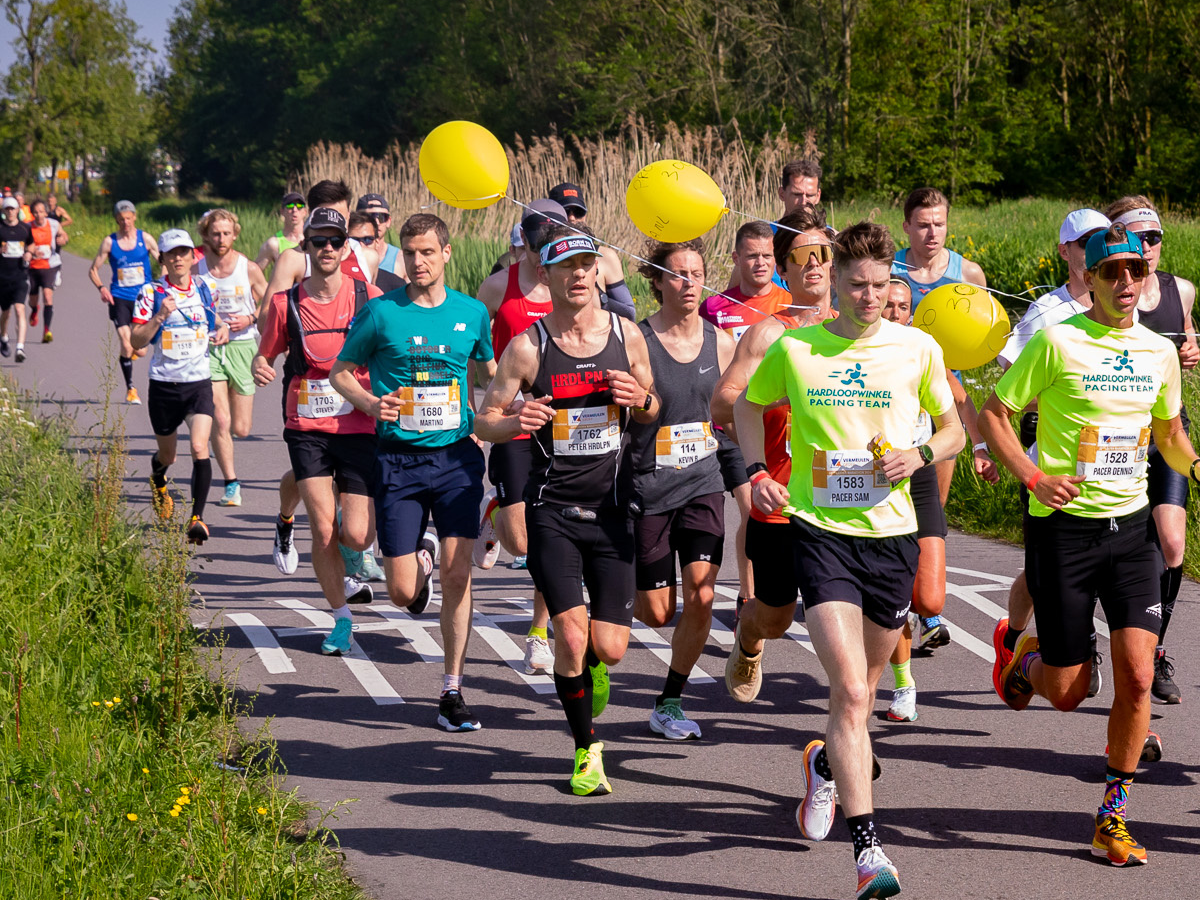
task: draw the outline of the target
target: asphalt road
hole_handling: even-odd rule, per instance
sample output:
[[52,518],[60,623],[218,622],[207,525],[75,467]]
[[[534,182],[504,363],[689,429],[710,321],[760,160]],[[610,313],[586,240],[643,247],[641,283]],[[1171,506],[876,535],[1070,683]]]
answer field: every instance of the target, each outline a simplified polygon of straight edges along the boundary
[[[596,724],[614,794],[580,799],[569,792],[572,746],[550,678],[519,674],[531,584],[526,572],[500,567],[474,575],[475,616],[463,693],[485,727],[475,734],[446,734],[434,724],[442,671],[436,597],[428,612],[415,619],[381,601],[355,609],[357,653],[347,658],[322,657],[317,646],[330,623],[308,562],[306,535],[300,522],[301,567],[293,577],[282,577],[270,562],[276,479],[289,465],[279,422],[279,387],[271,386],[256,397],[254,435],[236,446],[245,504],[237,510],[208,506],[213,538],[195,558],[196,586],[205,601],[193,616],[197,627],[226,630],[225,664],[255,701],[248,732],[269,718],[292,787],[323,808],[353,798],[332,820],[352,874],[375,898],[594,898],[709,897],[738,898],[849,897],[854,889],[852,857],[842,817],[824,844],[801,841],[794,821],[801,749],[825,727],[825,679],[802,628],[767,647],[763,693],[748,707],[732,702],[721,683],[737,585],[728,548],[713,632],[685,697],[685,709],[703,728],[703,740],[679,745],[650,734],[646,719],[666,672],[671,629],[635,629],[627,657],[613,672],[612,703]],[[1109,686],[1073,714],[1059,714],[1039,699],[1023,714],[1007,710],[992,691],[990,634],[1022,560],[1021,549],[955,533],[948,542],[949,620],[956,641],[930,658],[914,659],[921,717],[913,724],[885,720],[892,676],[885,674],[872,735],[884,774],[876,784],[877,824],[908,895],[935,898],[1067,897],[1114,898],[1173,896],[1196,884],[1200,844],[1200,721],[1189,712],[1200,702],[1200,589],[1185,583],[1170,638],[1184,699],[1180,707],[1155,706],[1153,727],[1165,740],[1165,760],[1143,767],[1130,796],[1131,828],[1150,851],[1150,865],[1130,872],[1111,868],[1088,855],[1094,810],[1101,798]],[[110,326],[81,259],[67,256],[52,345],[29,343],[27,362],[0,361],[51,412],[61,407],[76,416],[80,430],[95,424],[104,370],[116,364]],[[130,454],[127,490],[136,515],[148,514],[147,480],[153,444],[145,406],[124,409]],[[189,472],[185,444],[172,474],[184,492]],[[139,362],[135,378],[145,397],[146,366]]]

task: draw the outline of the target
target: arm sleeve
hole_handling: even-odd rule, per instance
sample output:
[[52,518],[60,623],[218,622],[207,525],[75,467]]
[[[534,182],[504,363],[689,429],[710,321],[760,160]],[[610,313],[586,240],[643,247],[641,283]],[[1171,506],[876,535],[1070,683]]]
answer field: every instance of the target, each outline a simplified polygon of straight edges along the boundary
[[355,317],[342,349],[338,356],[339,361],[349,362],[361,366],[366,365],[374,350],[377,340],[377,329],[371,304],[367,304]]
[[747,385],[746,396],[750,402],[765,406],[787,396],[786,376],[787,356],[784,347],[788,341],[785,337],[772,343]]
[[1059,372],[1061,362],[1057,347],[1049,340],[1047,330],[1041,330],[1034,335],[1012,365],[995,386],[995,392],[998,399],[1010,410],[1021,410],[1035,397],[1051,384]]
[[286,318],[284,311],[284,306],[286,299],[286,293],[277,293],[272,298],[260,327],[261,337],[259,347],[259,354],[269,359],[276,357],[287,349]]
[[604,308],[632,321],[636,318],[636,310],[633,296],[625,281],[623,280],[608,285],[606,293],[607,303],[601,304]]

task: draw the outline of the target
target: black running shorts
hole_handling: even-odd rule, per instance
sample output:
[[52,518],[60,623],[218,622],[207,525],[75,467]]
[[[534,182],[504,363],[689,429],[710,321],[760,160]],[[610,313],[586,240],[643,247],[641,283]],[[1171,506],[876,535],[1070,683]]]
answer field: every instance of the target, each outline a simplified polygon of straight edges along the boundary
[[748,522],[746,536],[746,553],[753,566],[755,596],[760,603],[773,608],[782,608],[797,601],[799,590],[795,568],[793,544],[795,537],[792,524],[780,522],[764,522],[751,517]]
[[563,508],[546,504],[526,504],[525,513],[528,542],[528,568],[535,585],[544,595],[550,615],[554,616],[585,604],[583,589],[585,584],[590,598],[590,616],[592,620],[625,626],[631,626],[635,593],[633,521],[624,509],[611,508],[597,512],[595,521],[581,521],[565,518]]
[[56,286],[56,279],[60,272],[60,267],[52,267],[54,268],[36,269],[28,269],[30,288],[31,293],[35,293],[40,289],[47,290],[53,290]]
[[1158,635],[1161,624],[1160,576],[1164,568],[1161,553],[1151,534],[1149,507],[1124,517],[1095,519],[1079,517],[1060,510],[1045,517],[1030,517],[1026,545],[1026,573],[1032,595],[1041,654],[1045,664],[1063,668],[1082,664],[1091,659],[1092,620],[1097,596],[1111,631],[1134,626]]
[[332,476],[339,492],[367,496],[372,495],[377,440],[375,434],[342,434],[286,428],[283,433],[296,482],[311,478]]
[[0,311],[6,311],[13,307],[25,303],[28,294],[29,284],[27,279],[22,272],[17,279],[0,279]]
[[488,461],[488,478],[495,488],[498,507],[503,508],[524,502],[524,491],[530,476],[530,470],[533,459],[532,449],[534,441],[530,439],[522,439],[493,444],[489,452]]
[[1186,508],[1189,492],[1189,479],[1171,468],[1161,454],[1156,445],[1152,444],[1149,449],[1148,458],[1148,494],[1151,508],[1163,505],[1169,505]]
[[636,586],[639,592],[674,586],[676,582],[676,556],[681,568],[696,562],[708,562],[719,568],[722,560],[724,539],[724,493],[712,493],[695,498],[679,508],[657,514],[645,515],[635,520],[636,552]]
[[108,315],[110,320],[116,328],[127,327],[131,327],[134,308],[134,302],[114,298],[112,303],[108,306]]
[[214,416],[214,406],[211,381],[207,379],[202,381],[178,383],[150,379],[148,388],[147,407],[154,434],[160,436],[172,435],[192,415]]
[[897,629],[903,626],[911,604],[919,551],[916,534],[887,537],[861,537],[844,535],[816,527],[795,516],[791,520],[795,565],[800,592],[806,610],[825,602],[842,601],[853,603],[861,608],[865,617],[885,629]]
[[747,483],[749,479],[746,474],[746,463],[738,445],[722,431],[718,433],[719,446],[717,453],[720,468],[726,492],[731,492],[736,488]]

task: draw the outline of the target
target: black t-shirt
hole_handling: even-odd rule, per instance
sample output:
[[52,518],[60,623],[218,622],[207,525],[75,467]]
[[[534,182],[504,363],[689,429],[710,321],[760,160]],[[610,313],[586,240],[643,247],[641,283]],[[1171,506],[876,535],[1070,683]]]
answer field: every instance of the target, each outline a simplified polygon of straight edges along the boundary
[[47,217],[54,219],[61,223],[62,219],[62,213],[57,209],[53,211],[47,211]]
[[27,223],[12,225],[0,222],[0,278],[11,281],[27,277],[27,266],[24,259],[26,248],[34,243],[31,226]]

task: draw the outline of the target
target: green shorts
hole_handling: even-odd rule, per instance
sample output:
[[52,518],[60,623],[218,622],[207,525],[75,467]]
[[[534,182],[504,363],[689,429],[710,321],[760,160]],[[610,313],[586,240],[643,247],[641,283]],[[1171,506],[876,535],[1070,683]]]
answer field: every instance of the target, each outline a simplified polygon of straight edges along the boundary
[[211,381],[216,382],[228,381],[236,392],[243,395],[254,395],[256,387],[253,380],[251,365],[257,350],[257,340],[239,340],[211,348],[210,355]]

